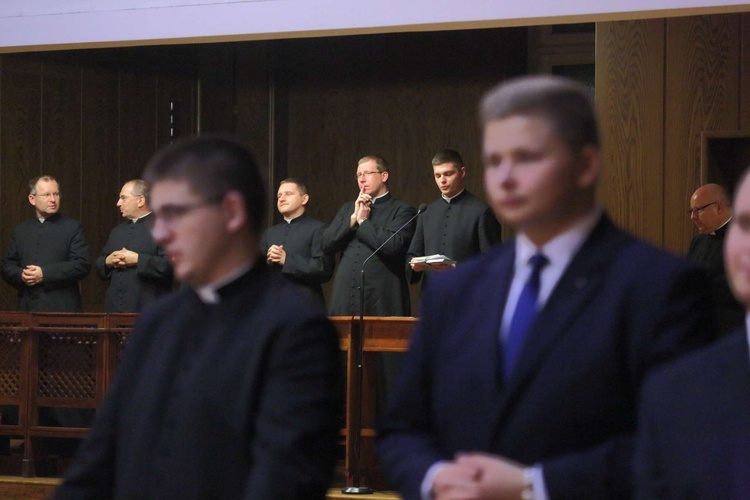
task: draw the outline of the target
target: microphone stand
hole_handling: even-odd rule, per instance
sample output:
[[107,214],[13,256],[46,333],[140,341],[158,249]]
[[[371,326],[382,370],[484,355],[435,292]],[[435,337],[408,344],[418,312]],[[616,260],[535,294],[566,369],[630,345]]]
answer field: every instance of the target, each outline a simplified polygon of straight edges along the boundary
[[361,443],[362,409],[363,372],[364,313],[365,283],[365,267],[369,260],[374,256],[392,239],[402,230],[416,219],[427,208],[427,204],[422,204],[415,215],[393,233],[372,253],[364,260],[361,271],[360,298],[360,308],[359,325],[357,331],[357,335],[352,337],[353,344],[349,348],[354,350],[356,367],[354,383],[358,385],[358,392],[359,399],[358,404],[351,406],[355,412],[352,418],[355,424],[349,433],[353,439],[352,446],[354,450],[353,460],[354,476],[354,485],[342,489],[343,494],[373,494],[374,490],[366,486],[361,486]]

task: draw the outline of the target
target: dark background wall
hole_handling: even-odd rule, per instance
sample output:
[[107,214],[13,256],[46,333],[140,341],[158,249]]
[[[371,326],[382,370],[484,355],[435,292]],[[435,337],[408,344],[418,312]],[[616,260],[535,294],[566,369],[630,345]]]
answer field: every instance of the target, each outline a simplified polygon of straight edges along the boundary
[[[430,159],[437,150],[448,147],[460,150],[469,167],[469,189],[482,195],[476,104],[480,95],[500,80],[529,71],[527,28],[355,36],[330,38],[4,55],[0,56],[0,247],[5,248],[13,226],[34,213],[26,200],[28,179],[43,172],[55,175],[61,181],[63,212],[84,222],[94,260],[120,216],[115,206],[121,184],[140,173],[151,153],[170,140],[170,126],[183,136],[198,130],[232,132],[250,145],[266,168],[266,182],[272,194],[285,176],[303,177],[311,189],[310,214],[329,222],[342,203],[357,195],[354,174],[358,157],[371,153],[383,154],[392,164],[391,191],[414,205],[432,200],[438,194],[431,178]],[[685,212],[689,195],[703,181],[716,175],[701,167],[702,131],[750,129],[750,14],[603,23],[596,24],[596,97],[602,114],[607,163],[600,198],[624,226],[658,244],[682,253],[694,233]],[[93,273],[82,284],[86,311],[102,310],[104,286]],[[0,309],[15,308],[15,292],[5,284],[0,285]],[[269,204],[269,224],[278,220],[274,205]],[[175,124],[170,123],[170,102],[176,102]],[[565,59],[565,48],[554,57]]]

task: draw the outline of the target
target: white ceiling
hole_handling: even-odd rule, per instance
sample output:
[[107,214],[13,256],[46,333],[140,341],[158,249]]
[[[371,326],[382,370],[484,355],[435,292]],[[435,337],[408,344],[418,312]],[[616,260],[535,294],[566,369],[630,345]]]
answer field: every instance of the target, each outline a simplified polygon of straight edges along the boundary
[[517,1],[501,0],[137,0],[0,0],[0,52],[62,48],[235,40],[263,39],[362,33],[525,25],[697,14],[701,13],[750,11],[750,5],[736,0],[554,0]]

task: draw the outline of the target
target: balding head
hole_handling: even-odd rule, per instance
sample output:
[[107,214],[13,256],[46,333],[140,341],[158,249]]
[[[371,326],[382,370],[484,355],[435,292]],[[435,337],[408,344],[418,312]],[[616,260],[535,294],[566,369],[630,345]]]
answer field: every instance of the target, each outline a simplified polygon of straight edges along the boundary
[[699,187],[693,194],[690,200],[690,216],[699,231],[704,234],[711,234],[717,229],[723,226],[732,216],[732,211],[730,201],[725,189],[720,185],[711,183]]

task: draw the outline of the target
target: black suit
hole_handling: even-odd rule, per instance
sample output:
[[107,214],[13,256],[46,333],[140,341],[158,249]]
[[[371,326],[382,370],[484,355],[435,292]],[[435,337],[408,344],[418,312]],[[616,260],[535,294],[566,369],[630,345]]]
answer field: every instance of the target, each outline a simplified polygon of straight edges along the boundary
[[[406,203],[393,197],[389,193],[373,201],[369,218],[361,225],[350,228],[350,217],[354,210],[354,202],[345,203],[333,221],[324,231],[322,240],[323,252],[332,255],[341,251],[340,261],[334,280],[329,310],[331,315],[359,315],[361,272],[364,261],[370,255],[396,231],[416,214],[416,210]],[[404,267],[405,258],[416,224],[412,222],[390,240],[366,265],[364,314],[383,316],[408,316],[410,312],[410,299]]]
[[750,499],[750,356],[746,331],[742,328],[713,346],[681,360],[653,374],[645,385],[642,395],[635,466],[637,497],[643,499]]
[[114,383],[61,487],[56,491],[56,498],[303,499],[323,498],[333,474],[341,399],[339,352],[336,333],[320,305],[258,261],[255,268],[219,291],[222,299],[218,305],[205,305],[190,287],[160,299],[144,310],[130,340]]
[[419,487],[429,467],[439,460],[452,460],[458,451],[481,451],[501,455],[524,464],[541,464],[546,486],[552,498],[599,499],[628,498],[631,491],[631,464],[638,392],[643,378],[651,368],[706,342],[712,318],[704,274],[684,261],[653,248],[619,230],[604,216],[569,264],[528,333],[510,379],[502,380],[500,332],[504,306],[514,271],[515,243],[505,244],[447,273],[434,276],[424,293],[420,318],[394,392],[391,406],[380,424],[378,448],[381,462],[392,484],[409,500],[419,498]]
[[697,263],[703,267],[709,275],[711,296],[717,308],[717,316],[720,334],[727,334],[739,327],[743,326],[745,313],[743,307],[737,301],[730,290],[725,270],[723,254],[724,241],[729,224],[725,224],[724,226],[716,230],[714,234],[697,234],[691,242],[687,256],[689,260]]
[[[79,281],[86,277],[90,271],[89,248],[82,225],[78,221],[56,214],[47,218],[44,223],[35,218],[23,222],[15,227],[2,260],[2,278],[18,290],[18,309],[24,311],[79,312],[83,310],[79,288]],[[36,265],[42,268],[43,280],[40,284],[30,287],[25,284],[21,277],[23,269],[28,265]]]
[[475,255],[489,251],[491,247],[501,241],[501,227],[492,211],[487,204],[469,192],[465,190],[449,202],[441,197],[430,204],[424,213],[419,216],[415,233],[407,254],[407,275],[411,283],[417,283],[425,274],[424,287],[428,277],[434,273],[429,269],[424,273],[412,271],[409,262],[412,258],[437,254],[443,254],[459,263]]
[[323,253],[321,239],[325,224],[319,220],[303,215],[293,219],[289,222],[282,222],[266,230],[261,240],[260,247],[261,254],[265,256],[272,245],[283,245],[286,256],[284,265],[274,264],[270,267],[279,272],[287,279],[310,290],[324,303],[324,299],[321,284],[330,280],[335,266],[334,256]]
[[[102,252],[95,262],[95,267],[100,279],[110,281],[105,300],[105,312],[138,312],[148,303],[154,300],[157,296],[167,293],[172,289],[173,279],[173,270],[168,258],[162,248],[154,242],[151,232],[154,217],[150,214],[136,220],[123,222],[113,229]],[[105,262],[108,255],[123,248],[139,253],[137,265],[123,268],[108,267]]]

